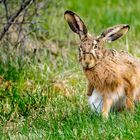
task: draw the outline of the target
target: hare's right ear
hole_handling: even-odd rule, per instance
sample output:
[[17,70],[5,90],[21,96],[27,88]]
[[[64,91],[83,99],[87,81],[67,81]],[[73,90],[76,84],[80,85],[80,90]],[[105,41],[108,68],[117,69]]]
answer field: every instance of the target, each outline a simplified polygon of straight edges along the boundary
[[77,33],[79,36],[81,40],[85,38],[87,34],[87,29],[84,23],[78,15],[71,11],[65,11],[64,16],[65,20],[68,22],[69,26],[73,32]]
[[118,39],[128,32],[129,28],[130,28],[129,25],[125,24],[119,24],[121,25],[117,25],[109,28],[104,31],[104,32],[97,38],[102,40],[105,41],[110,42],[114,41]]

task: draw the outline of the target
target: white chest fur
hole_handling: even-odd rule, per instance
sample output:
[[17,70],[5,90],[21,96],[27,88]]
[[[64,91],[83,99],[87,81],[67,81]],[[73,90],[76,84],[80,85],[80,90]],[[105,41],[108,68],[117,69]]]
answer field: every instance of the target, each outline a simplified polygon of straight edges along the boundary
[[88,97],[88,101],[90,106],[91,106],[91,109],[95,112],[99,112],[97,113],[101,112],[102,106],[103,104],[102,97],[94,88],[94,90],[91,96]]
[[[103,99],[102,94],[101,94],[94,89],[91,96],[88,97],[88,101],[90,106],[91,106],[91,109],[95,112],[100,113],[102,109],[103,105]],[[113,107],[114,108],[118,109],[122,108],[125,104],[125,100],[124,91],[122,87],[121,88],[120,87],[116,93],[108,94],[108,98],[112,98],[113,102],[114,102]]]

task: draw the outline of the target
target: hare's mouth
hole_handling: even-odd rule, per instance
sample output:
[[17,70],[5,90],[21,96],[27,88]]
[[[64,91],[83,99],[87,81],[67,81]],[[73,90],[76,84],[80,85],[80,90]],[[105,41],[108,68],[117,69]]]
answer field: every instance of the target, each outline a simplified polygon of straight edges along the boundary
[[95,63],[88,63],[82,62],[84,63],[81,63],[84,70],[88,70],[92,69],[95,65]]
[[82,68],[85,70],[91,70],[94,66],[91,67],[87,66]]

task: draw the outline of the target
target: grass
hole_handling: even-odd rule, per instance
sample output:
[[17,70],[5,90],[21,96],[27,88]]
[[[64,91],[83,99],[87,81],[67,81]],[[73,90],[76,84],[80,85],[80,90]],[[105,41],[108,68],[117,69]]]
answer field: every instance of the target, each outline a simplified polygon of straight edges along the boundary
[[[139,39],[140,35],[139,33],[140,27],[139,20],[140,22],[139,8],[140,4],[139,0],[135,0],[135,2],[126,0],[110,0],[106,1],[104,0],[100,1],[96,0],[79,1],[72,0],[67,2],[63,1],[51,1],[48,7],[40,12],[41,16],[40,19],[47,18],[47,23],[40,23],[40,26],[48,30],[49,36],[43,36],[44,40],[48,43],[49,41],[54,43],[59,46],[59,49],[56,56],[51,54],[46,48],[39,48],[36,56],[32,53],[21,56],[13,47],[8,44],[1,46],[0,51],[0,128],[0,139],[48,139],[52,140],[71,139],[85,139],[89,140],[96,139],[104,139],[108,140],[112,139],[117,140],[121,139],[125,140],[134,139],[140,139],[140,105],[137,105],[134,115],[128,111],[118,112],[111,112],[109,120],[102,119],[101,116],[93,113],[87,103],[86,88],[87,81],[81,68],[77,58],[78,50],[76,45],[79,41],[79,38],[71,32],[68,26],[64,20],[63,14],[65,10],[69,9],[74,11],[80,15],[85,22],[90,32],[94,35],[98,35],[106,28],[113,25],[121,23],[128,23],[131,28],[127,36],[111,44],[107,44],[106,47],[111,48],[127,50],[136,56],[140,56],[139,51]],[[127,41],[129,44],[127,47]]]

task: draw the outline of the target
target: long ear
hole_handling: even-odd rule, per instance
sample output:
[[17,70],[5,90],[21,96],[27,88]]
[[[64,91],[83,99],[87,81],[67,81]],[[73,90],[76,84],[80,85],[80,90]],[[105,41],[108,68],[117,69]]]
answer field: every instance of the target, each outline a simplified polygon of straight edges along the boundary
[[84,23],[78,15],[71,11],[65,11],[64,16],[65,20],[67,21],[69,26],[73,32],[77,33],[80,37],[82,39],[86,37],[87,33],[87,29]]
[[130,28],[129,25],[121,24],[122,25],[117,25],[109,28],[102,33],[99,37],[99,39],[103,39],[101,40],[111,42],[115,40],[116,40],[122,36],[127,33]]

